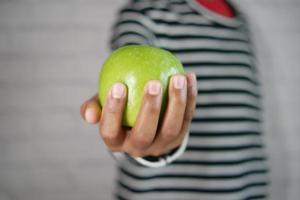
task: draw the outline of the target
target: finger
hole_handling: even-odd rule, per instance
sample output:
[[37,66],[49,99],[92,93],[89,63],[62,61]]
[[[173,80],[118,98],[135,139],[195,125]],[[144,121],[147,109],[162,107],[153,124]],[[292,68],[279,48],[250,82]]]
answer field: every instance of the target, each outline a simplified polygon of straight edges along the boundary
[[171,81],[169,87],[169,96],[168,103],[165,115],[158,135],[153,145],[152,149],[159,152],[165,150],[166,146],[172,142],[177,138],[180,133],[181,128],[186,107],[187,90],[186,77],[183,75],[176,75],[171,78]]
[[131,154],[131,155],[140,157],[142,154],[152,143],[157,131],[157,127],[159,119],[161,109],[162,95],[162,87],[160,82],[156,80],[152,80],[154,81],[149,81],[145,88],[141,108],[139,112],[137,120],[126,142],[125,148],[127,153]]
[[125,106],[126,100],[126,89],[124,85],[120,83],[115,83],[112,87],[107,97],[106,96],[106,101],[104,105],[100,121],[100,128],[99,126],[100,133],[105,143],[110,150],[116,150],[123,142],[125,135],[124,131],[122,128],[122,121],[123,111]]
[[[185,113],[184,115],[182,127],[180,132],[183,134],[185,134],[188,130],[193,117],[195,111],[197,94],[198,93],[197,86],[197,80],[195,74],[196,73],[189,73],[186,75],[187,81],[187,103]],[[184,136],[185,135],[181,136],[184,137]]]
[[101,114],[101,108],[98,101],[98,95],[96,94],[90,99],[83,103],[80,108],[80,113],[82,118],[88,123],[94,124],[99,122],[99,121]]
[[183,140],[186,134],[188,134],[190,124],[192,120],[194,113],[196,104],[197,92],[197,82],[196,77],[194,73],[188,73],[187,75],[186,73],[187,85],[187,101],[183,122],[181,129],[180,134],[176,140],[168,145],[167,148],[167,150],[169,150],[179,146]]

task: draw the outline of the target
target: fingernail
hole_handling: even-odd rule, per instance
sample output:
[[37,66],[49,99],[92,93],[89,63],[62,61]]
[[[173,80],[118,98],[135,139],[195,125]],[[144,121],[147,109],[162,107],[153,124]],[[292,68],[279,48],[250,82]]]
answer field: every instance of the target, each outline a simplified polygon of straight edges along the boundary
[[157,81],[150,81],[148,84],[148,93],[152,95],[158,95],[160,93],[161,87],[160,83]]
[[191,73],[187,74],[188,79],[187,77],[187,83],[189,87],[193,86],[197,80],[196,79],[195,73]]
[[183,88],[185,84],[185,78],[182,76],[175,76],[173,80],[174,88],[179,89],[183,89]]
[[93,123],[94,122],[96,113],[95,113],[94,109],[90,108],[87,108],[85,112],[85,120],[89,123]]
[[112,88],[112,97],[115,98],[119,98],[123,97],[124,93],[125,90],[123,85],[120,83],[115,83]]

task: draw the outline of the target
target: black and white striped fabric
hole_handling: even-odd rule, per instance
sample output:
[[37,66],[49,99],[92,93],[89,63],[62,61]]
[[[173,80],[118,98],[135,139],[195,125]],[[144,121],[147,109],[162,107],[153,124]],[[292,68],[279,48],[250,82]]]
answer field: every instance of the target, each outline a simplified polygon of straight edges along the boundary
[[166,166],[158,168],[150,168],[137,163],[130,159],[123,160],[118,167],[119,170],[115,192],[115,199],[142,200],[146,199],[157,200],[233,200],[267,199],[268,186],[268,171],[261,130],[261,109],[259,87],[259,82],[257,78],[257,71],[246,21],[243,15],[236,10],[236,17],[231,19],[220,16],[209,11],[197,4],[192,0],[142,0],[138,1],[130,1],[125,7],[120,10],[119,17],[113,29],[111,44],[112,49],[131,44],[147,44],[166,49],[174,53],[182,62],[187,72],[195,72],[197,76],[198,86],[197,108],[190,128],[188,144],[184,153],[174,161]]

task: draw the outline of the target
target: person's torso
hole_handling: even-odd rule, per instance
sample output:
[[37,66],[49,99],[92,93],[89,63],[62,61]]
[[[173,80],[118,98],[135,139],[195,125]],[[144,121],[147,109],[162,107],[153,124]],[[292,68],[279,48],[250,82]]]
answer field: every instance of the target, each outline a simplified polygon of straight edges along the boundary
[[[142,14],[141,23],[149,29],[151,33],[147,33],[153,45],[171,51],[181,60],[186,71],[196,73],[198,85],[198,93],[196,110],[190,129],[190,137],[186,152],[178,159],[168,166],[159,169],[142,167],[127,161],[120,168],[121,191],[129,195],[130,187],[135,195],[131,197],[135,199],[215,199],[245,199],[248,193],[265,194],[266,177],[267,169],[261,130],[261,109],[259,85],[253,52],[247,26],[243,17],[239,12],[235,18],[221,17],[200,6],[196,7],[195,2],[187,0],[173,0],[169,1],[159,0],[150,1],[146,0],[136,1],[133,7],[122,9],[124,18]],[[161,192],[165,187],[166,192]]]

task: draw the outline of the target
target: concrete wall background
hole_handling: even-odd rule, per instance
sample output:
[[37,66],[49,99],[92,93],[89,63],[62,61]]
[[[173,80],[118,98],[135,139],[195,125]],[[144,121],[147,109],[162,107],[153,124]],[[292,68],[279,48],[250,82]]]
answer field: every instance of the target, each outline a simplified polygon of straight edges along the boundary
[[[97,133],[97,127],[86,126],[81,120],[79,114],[79,106],[83,100],[96,92],[99,67],[108,54],[107,40],[116,9],[123,3],[119,0],[0,0],[0,200],[26,200],[111,199],[111,191],[114,178],[114,161],[107,153],[103,144]],[[265,103],[266,141],[271,161],[273,186],[271,199],[281,200],[285,199],[292,200],[299,198],[300,178],[299,112],[300,92],[299,88],[300,80],[299,56],[300,48],[300,26],[298,21],[300,16],[300,0],[235,0],[246,12],[255,27],[254,31],[260,53],[261,72],[264,85]]]

